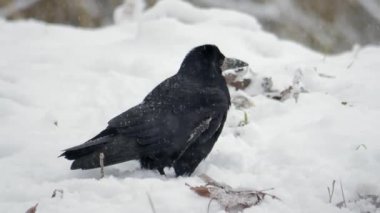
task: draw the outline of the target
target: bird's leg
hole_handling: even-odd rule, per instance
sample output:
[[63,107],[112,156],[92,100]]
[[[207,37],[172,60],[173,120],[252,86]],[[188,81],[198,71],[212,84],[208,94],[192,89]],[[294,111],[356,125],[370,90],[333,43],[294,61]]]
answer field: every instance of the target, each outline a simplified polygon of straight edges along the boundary
[[100,153],[99,156],[99,162],[101,170],[100,169],[101,177],[99,178],[103,178],[104,176],[104,156],[105,158],[104,153]]
[[160,175],[166,175],[163,168],[158,168],[157,170],[159,171]]

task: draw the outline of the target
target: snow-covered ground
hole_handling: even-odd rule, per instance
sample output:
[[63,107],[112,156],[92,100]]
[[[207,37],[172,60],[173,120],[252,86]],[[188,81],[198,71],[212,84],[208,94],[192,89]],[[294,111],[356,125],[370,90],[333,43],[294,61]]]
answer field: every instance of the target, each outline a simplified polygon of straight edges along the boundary
[[[226,10],[201,10],[179,1],[166,0],[132,21],[120,21],[117,25],[97,30],[87,30],[32,21],[12,22],[0,21],[0,212],[22,212],[39,202],[37,212],[124,212],[152,212],[147,193],[151,197],[157,213],[182,212],[207,212],[208,199],[196,195],[184,184],[199,185],[204,183],[196,176],[205,173],[217,180],[238,188],[260,189],[275,188],[270,193],[277,195],[282,201],[269,199],[243,212],[308,212],[380,212],[363,200],[355,203],[347,201],[356,199],[358,195],[380,195],[380,96],[379,47],[362,47],[338,56],[323,56],[294,43],[281,40],[263,31],[255,20],[249,16]],[[70,162],[62,158],[57,158],[62,149],[84,142],[105,127],[108,120],[123,111],[139,103],[154,86],[177,71],[182,60],[189,49],[205,43],[217,44],[225,55],[247,61],[258,75],[272,77],[274,89],[283,90],[292,84],[295,73],[303,72],[301,82],[308,93],[301,93],[297,103],[292,99],[281,102],[258,95],[250,99],[255,105],[247,110],[249,124],[238,128],[238,123],[244,119],[244,112],[231,107],[227,125],[213,150],[206,160],[201,163],[192,177],[162,177],[156,171],[142,171],[136,161],[105,168],[106,178],[99,180],[99,170],[81,171],[69,171]],[[342,200],[339,181],[342,182],[348,208],[339,209],[334,205]],[[335,192],[330,205],[327,188],[336,179]],[[223,212],[223,208],[213,202],[209,212]],[[64,190],[63,198],[51,196],[54,189]]]

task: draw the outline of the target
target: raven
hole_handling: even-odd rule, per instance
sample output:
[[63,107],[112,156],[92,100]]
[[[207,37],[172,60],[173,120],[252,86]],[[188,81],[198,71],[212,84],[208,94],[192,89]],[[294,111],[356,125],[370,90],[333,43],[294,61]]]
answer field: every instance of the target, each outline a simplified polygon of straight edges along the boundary
[[83,144],[64,150],[61,156],[74,161],[70,169],[90,169],[100,167],[100,156],[103,152],[105,166],[132,160],[139,160],[143,169],[156,169],[164,176],[164,167],[173,167],[177,176],[191,175],[198,165],[210,152],[222,131],[230,104],[230,96],[222,71],[228,69],[245,67],[249,65],[237,59],[226,58],[215,45],[206,44],[193,49],[188,53],[182,63],[178,72],[173,76],[165,80],[157,86],[144,98],[143,102],[133,107],[112,119],[108,123],[108,127],[97,135]]

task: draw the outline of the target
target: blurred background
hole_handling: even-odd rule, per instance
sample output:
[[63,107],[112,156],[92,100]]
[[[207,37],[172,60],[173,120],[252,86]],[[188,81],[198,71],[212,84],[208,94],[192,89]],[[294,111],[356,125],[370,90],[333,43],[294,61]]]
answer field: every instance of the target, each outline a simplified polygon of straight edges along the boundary
[[[281,38],[292,40],[303,44],[313,49],[326,54],[338,53],[352,49],[354,45],[380,44],[380,0],[216,0],[186,0],[199,7],[210,8],[215,7],[236,10],[256,17],[264,29],[275,34]],[[157,0],[0,0],[0,16],[4,17],[9,20],[26,19],[36,19],[50,23],[56,23],[88,28],[95,28],[110,25],[114,22],[114,12],[116,8],[129,8],[132,12],[136,6],[146,10],[154,6]]]

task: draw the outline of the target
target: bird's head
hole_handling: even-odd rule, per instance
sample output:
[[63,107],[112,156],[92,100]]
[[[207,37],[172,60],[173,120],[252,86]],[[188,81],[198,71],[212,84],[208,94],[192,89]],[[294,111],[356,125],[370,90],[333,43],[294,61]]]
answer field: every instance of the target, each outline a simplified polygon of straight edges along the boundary
[[232,58],[227,58],[222,54],[217,46],[209,44],[204,45],[200,46],[194,48],[188,53],[183,61],[181,66],[179,72],[185,75],[206,80],[211,80],[221,76],[221,73],[226,70],[243,68],[248,66],[248,64],[240,60]]

